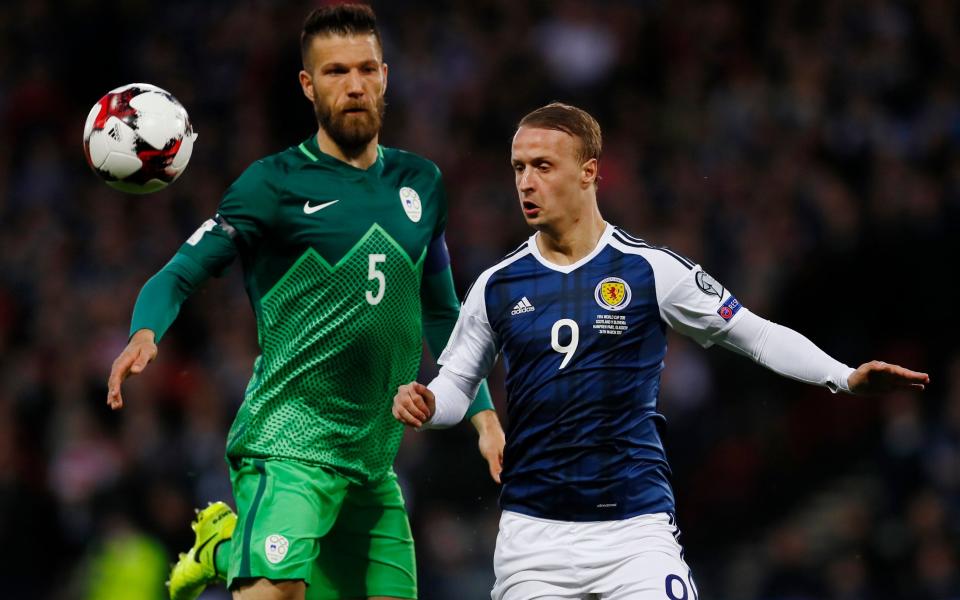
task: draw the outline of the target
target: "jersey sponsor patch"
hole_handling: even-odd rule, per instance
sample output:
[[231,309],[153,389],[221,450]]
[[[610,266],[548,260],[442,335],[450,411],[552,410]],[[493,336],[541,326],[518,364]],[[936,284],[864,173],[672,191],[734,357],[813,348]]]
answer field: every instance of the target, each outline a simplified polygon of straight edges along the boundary
[[724,289],[717,281],[704,271],[698,271],[695,276],[695,278],[698,288],[705,294],[717,297],[718,301],[722,299]]
[[719,308],[717,312],[725,321],[729,321],[740,309],[742,305],[739,302],[732,294],[723,305]]
[[399,195],[403,209],[412,222],[416,223],[419,222],[422,216],[422,204],[418,193],[412,187],[402,187],[399,192]]
[[630,287],[625,280],[615,277],[608,277],[600,281],[595,290],[595,299],[598,305],[605,309],[613,311],[618,311],[627,307],[632,297],[632,293]]
[[267,537],[265,543],[265,555],[268,561],[272,564],[277,564],[285,558],[289,547],[289,542],[284,536],[277,534],[272,534]]

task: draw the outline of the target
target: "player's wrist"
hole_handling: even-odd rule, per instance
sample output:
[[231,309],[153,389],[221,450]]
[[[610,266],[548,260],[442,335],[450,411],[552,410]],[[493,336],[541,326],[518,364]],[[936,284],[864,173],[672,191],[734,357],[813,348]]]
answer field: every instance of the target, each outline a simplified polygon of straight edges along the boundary
[[478,412],[471,416],[471,422],[477,431],[479,435],[485,435],[501,428],[495,411],[491,409],[486,409]]
[[130,342],[147,342],[155,345],[155,331],[145,328],[143,328],[136,331],[130,338]]
[[857,370],[847,366],[839,378],[839,391],[854,395],[856,392],[852,388],[851,378]]

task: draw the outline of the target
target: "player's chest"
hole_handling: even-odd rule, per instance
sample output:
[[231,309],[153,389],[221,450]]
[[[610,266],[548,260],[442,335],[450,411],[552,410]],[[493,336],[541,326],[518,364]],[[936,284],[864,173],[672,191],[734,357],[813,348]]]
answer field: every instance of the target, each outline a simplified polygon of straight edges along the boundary
[[383,182],[366,178],[346,179],[327,178],[322,180],[293,182],[281,199],[276,221],[277,237],[292,248],[312,247],[329,261],[335,261],[360,245],[394,245],[402,249],[413,261],[417,260],[429,243],[435,226],[438,208],[431,205],[416,187],[398,182]]
[[489,288],[487,302],[488,316],[505,352],[509,355],[531,357],[540,354],[565,353],[589,347],[595,350],[625,348],[663,332],[652,276],[635,270],[585,269],[574,273],[541,272],[511,281],[499,281]]

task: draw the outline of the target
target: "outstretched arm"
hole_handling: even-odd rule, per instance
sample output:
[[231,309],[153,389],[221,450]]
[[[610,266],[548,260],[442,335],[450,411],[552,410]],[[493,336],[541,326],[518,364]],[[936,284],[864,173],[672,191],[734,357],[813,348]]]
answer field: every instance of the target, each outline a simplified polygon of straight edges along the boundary
[[183,302],[209,277],[208,273],[197,261],[179,252],[173,259],[148,281],[141,290],[134,307],[128,344],[114,362],[108,380],[107,404],[114,410],[123,408],[121,385],[128,376],[140,374],[157,355],[157,344],[175,319]]
[[109,378],[107,404],[113,409],[123,408],[123,400],[120,390],[122,382],[130,375],[138,375],[157,354],[157,344],[176,317],[183,302],[210,276],[218,276],[238,255],[241,247],[250,249],[257,243],[276,209],[276,191],[264,162],[258,161],[249,167],[227,190],[214,217],[205,221],[184,243],[170,262],[145,284],[138,297],[134,308],[128,345],[113,364]]
[[920,390],[924,390],[929,381],[929,374],[913,371],[897,365],[890,364],[880,361],[871,361],[861,365],[848,378],[851,393],[860,394],[871,394],[882,393],[903,388],[910,388]]
[[177,316],[183,302],[205,281],[213,274],[218,274],[233,260],[238,251],[231,237],[231,227],[219,216],[205,222],[186,242],[170,261],[143,286],[134,306],[128,344],[114,362],[108,380],[107,404],[114,410],[122,408],[124,403],[121,391],[122,383],[128,376],[140,374],[157,355],[157,345]]
[[665,253],[649,251],[647,258],[657,270],[656,291],[662,317],[675,330],[690,337],[705,347],[716,344],[746,356],[779,374],[799,381],[827,387],[833,392],[842,391],[858,394],[878,393],[899,388],[923,389],[929,380],[928,375],[873,360],[854,369],[832,358],[807,338],[794,330],[762,318],[743,307],[732,293],[698,266],[664,258]]
[[835,392],[840,390],[856,394],[880,393],[900,388],[923,389],[929,378],[926,374],[878,361],[872,361],[853,369],[832,358],[807,338],[794,330],[762,318],[744,309],[736,321],[714,338],[715,342],[724,347],[750,357],[758,363],[784,376],[808,383],[825,386]]

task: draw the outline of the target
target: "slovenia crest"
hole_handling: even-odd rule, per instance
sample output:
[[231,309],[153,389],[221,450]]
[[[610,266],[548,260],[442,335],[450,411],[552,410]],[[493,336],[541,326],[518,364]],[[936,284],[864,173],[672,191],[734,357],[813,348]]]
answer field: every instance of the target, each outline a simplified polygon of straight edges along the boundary
[[418,193],[412,187],[402,187],[399,191],[399,195],[402,207],[409,219],[415,223],[419,222],[422,216],[422,204]]
[[279,534],[273,534],[268,536],[265,542],[265,554],[268,561],[272,564],[276,564],[282,561],[286,555],[289,547],[289,542],[285,537]]

